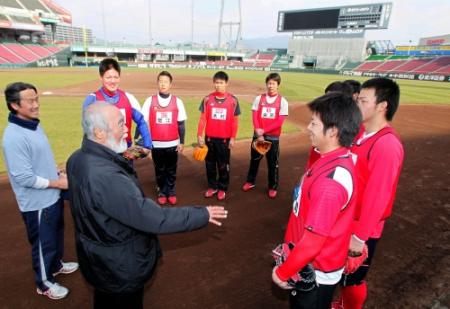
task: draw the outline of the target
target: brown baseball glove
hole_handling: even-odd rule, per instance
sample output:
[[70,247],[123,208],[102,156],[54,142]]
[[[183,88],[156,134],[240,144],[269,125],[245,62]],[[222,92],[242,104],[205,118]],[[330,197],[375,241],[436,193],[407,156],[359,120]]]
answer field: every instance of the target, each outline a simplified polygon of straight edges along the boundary
[[198,161],[204,161],[206,157],[208,151],[208,147],[205,145],[204,144],[201,148],[200,146],[194,148],[193,155],[194,159]]
[[129,160],[129,161],[143,158],[147,156],[147,151],[146,153],[145,148],[137,145],[134,145],[129,148],[123,153],[123,157],[127,160]]
[[268,141],[260,141],[256,140],[252,142],[252,148],[258,152],[259,154],[264,155],[269,151],[272,145],[272,142]]

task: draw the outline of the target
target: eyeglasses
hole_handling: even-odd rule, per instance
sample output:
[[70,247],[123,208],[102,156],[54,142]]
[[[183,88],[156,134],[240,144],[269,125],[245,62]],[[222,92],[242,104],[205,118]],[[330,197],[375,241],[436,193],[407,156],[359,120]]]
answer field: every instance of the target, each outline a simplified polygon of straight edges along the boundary
[[33,102],[39,103],[39,96],[35,96],[37,97],[29,98],[21,98],[20,101],[23,101],[29,103],[35,103]]

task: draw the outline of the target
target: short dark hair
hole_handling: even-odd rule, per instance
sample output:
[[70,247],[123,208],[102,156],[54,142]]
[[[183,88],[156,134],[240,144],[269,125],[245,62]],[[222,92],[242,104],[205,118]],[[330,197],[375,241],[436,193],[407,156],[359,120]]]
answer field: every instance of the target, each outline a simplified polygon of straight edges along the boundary
[[25,90],[32,89],[37,93],[37,91],[36,87],[31,84],[22,82],[16,82],[8,85],[7,86],[4,92],[7,105],[7,106],[11,113],[16,114],[17,112],[16,110],[12,108],[11,104],[14,103],[20,105],[20,99],[21,101],[20,92]]
[[116,70],[119,74],[120,76],[121,70],[118,61],[112,58],[106,58],[102,60],[99,65],[99,72],[100,76],[103,76],[108,70],[112,69]]
[[330,83],[325,89],[325,93],[331,92],[332,91],[344,93],[345,95],[352,96],[353,92],[353,91],[352,87],[348,84],[341,81],[337,81]]
[[394,115],[398,108],[399,104],[400,94],[400,90],[398,84],[394,81],[390,79],[386,78],[374,78],[364,82],[361,87],[361,89],[375,89],[376,102],[377,104],[386,101],[387,103],[386,118],[389,122],[392,120]]
[[273,80],[277,82],[278,85],[282,84],[281,83],[281,76],[277,73],[271,73],[268,75],[267,76],[265,80],[266,85],[267,84],[269,80]]
[[360,93],[361,87],[361,83],[359,81],[355,80],[346,80],[343,82],[351,86],[353,90],[352,91],[353,94],[357,93],[358,94]]
[[336,92],[332,91],[314,100],[308,104],[309,109],[314,113],[318,114],[324,126],[323,132],[325,133],[327,129],[334,127],[338,129],[338,141],[341,146],[349,147],[352,143],[359,131],[362,120],[362,116],[360,110],[351,97],[340,92]]
[[159,79],[161,76],[165,76],[169,78],[171,83],[173,79],[171,74],[167,71],[163,71],[159,73],[157,77],[157,81],[159,81]]
[[228,82],[229,78],[227,73],[223,71],[219,71],[215,73],[213,77],[213,81],[218,80],[225,80],[223,81]]

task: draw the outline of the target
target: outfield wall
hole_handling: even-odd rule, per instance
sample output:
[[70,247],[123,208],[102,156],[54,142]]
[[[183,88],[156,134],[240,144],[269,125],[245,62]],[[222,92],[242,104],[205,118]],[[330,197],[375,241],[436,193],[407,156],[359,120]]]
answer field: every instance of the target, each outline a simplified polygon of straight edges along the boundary
[[348,70],[344,70],[339,73],[346,76],[369,77],[385,77],[395,79],[399,79],[427,81],[450,82],[450,75],[428,74],[424,74],[402,73],[390,73],[370,72],[352,71]]

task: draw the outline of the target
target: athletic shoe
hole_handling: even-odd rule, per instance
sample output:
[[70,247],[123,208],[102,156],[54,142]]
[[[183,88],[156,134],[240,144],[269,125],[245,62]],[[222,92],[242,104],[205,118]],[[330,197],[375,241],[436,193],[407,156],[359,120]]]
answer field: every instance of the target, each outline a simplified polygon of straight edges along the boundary
[[79,264],[75,262],[65,262],[67,263],[62,262],[62,266],[57,272],[53,273],[53,277],[54,276],[61,274],[69,274],[74,272],[79,268]]
[[246,192],[254,188],[255,186],[256,185],[249,182],[247,182],[242,186],[242,190],[245,192]]
[[51,299],[61,299],[65,297],[66,297],[69,292],[69,291],[66,287],[62,286],[57,283],[53,283],[47,290],[43,291],[41,289],[37,288],[37,294],[46,296]]
[[161,205],[165,205],[167,202],[167,198],[164,196],[160,196],[157,198],[157,202]]
[[225,191],[219,190],[217,194],[217,200],[221,201],[225,199],[226,193]]
[[277,190],[273,189],[269,189],[268,194],[269,198],[274,199],[277,195]]
[[204,195],[205,198],[210,198],[215,195],[218,191],[217,189],[208,188]]
[[177,203],[177,197],[175,196],[169,196],[168,199],[169,204],[172,205],[176,205]]

